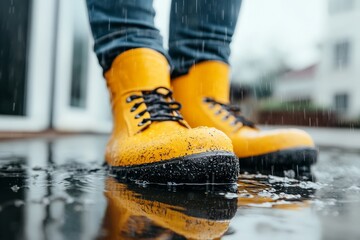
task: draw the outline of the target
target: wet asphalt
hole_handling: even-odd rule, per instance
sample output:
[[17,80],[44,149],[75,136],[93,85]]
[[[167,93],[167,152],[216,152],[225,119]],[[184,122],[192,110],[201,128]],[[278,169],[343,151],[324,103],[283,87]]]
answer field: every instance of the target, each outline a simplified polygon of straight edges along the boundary
[[306,178],[298,180],[287,177],[260,175],[240,175],[237,186],[205,186],[197,187],[177,186],[170,184],[160,186],[142,182],[127,184],[117,181],[103,166],[103,154],[108,136],[96,135],[81,135],[44,139],[35,139],[0,142],[0,239],[169,239],[345,239],[360,239],[360,150],[351,148],[321,147],[318,162]]

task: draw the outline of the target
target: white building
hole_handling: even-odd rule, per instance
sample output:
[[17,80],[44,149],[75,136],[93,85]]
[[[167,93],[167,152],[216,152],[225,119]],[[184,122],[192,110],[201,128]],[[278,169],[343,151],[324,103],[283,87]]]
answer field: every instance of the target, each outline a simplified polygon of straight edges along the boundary
[[[93,43],[88,22],[85,1],[63,0],[33,0],[31,1],[0,1],[0,131],[29,131],[33,132],[45,130],[51,127],[61,131],[86,131],[109,132],[111,128],[111,117],[108,97],[105,83],[102,76],[102,72],[92,48]],[[311,70],[307,69],[290,73],[283,78],[275,88],[275,94],[283,101],[312,100],[317,104],[337,109],[345,118],[360,118],[360,66],[360,31],[357,26],[360,21],[360,0],[329,0],[328,34],[324,43],[322,57],[316,74]]]
[[[0,132],[34,132],[45,131],[50,128],[61,131],[110,132],[112,123],[109,98],[102,72],[93,49],[93,41],[88,20],[86,5],[86,0],[12,0],[0,1]],[[157,9],[163,8],[162,0],[157,0],[153,6]],[[166,11],[159,11],[159,15],[166,16]],[[157,17],[154,22],[160,23]],[[168,25],[163,24],[161,30]],[[167,32],[163,31],[166,37]]]
[[360,0],[329,0],[328,5],[329,9],[327,29],[327,35],[323,44],[321,59],[316,79],[315,90],[313,94],[313,98],[316,104],[331,107],[337,110],[343,118],[350,119],[360,119],[360,30],[359,26],[360,20]]
[[360,30],[358,26],[360,22],[360,0],[328,0],[328,11],[326,35],[322,44],[322,50],[319,64],[307,67],[307,68],[290,72],[281,77],[276,83],[274,89],[274,97],[278,100],[290,102],[301,101],[312,101],[315,105],[326,107],[337,111],[341,119],[356,120],[360,119]]
[[0,1],[0,130],[8,132],[17,131],[28,131],[33,132],[45,130],[51,127],[61,131],[84,131],[109,132],[111,128],[111,118],[108,95],[100,66],[93,51],[93,41],[89,26],[85,1],[63,0],[33,0],[31,1]]
[[296,70],[285,73],[281,78],[276,81],[274,89],[274,97],[278,100],[286,102],[296,102],[303,101],[313,102],[316,91],[314,88],[316,74],[318,65],[312,65],[304,69]]

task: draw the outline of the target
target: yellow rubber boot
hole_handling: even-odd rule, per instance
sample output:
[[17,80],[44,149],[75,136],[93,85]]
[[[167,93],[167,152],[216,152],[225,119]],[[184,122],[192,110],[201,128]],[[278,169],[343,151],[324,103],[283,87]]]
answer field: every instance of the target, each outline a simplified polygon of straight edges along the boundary
[[108,203],[103,225],[106,235],[103,239],[173,239],[176,237],[182,236],[188,239],[216,239],[221,237],[227,230],[231,220],[235,215],[237,208],[237,198],[227,199],[214,193],[186,189],[186,192],[179,190],[173,192],[164,188],[156,188],[149,185],[145,188],[138,185],[132,184],[127,185],[119,183],[110,178],[106,182],[106,189],[105,193]]
[[257,129],[252,122],[247,120],[239,114],[239,109],[229,105],[229,65],[218,61],[206,61],[195,65],[191,68],[188,74],[172,80],[172,85],[174,92],[174,98],[182,104],[182,108],[181,113],[184,117],[191,127],[205,126],[214,127],[224,132],[232,141],[234,147],[234,151],[240,160],[240,171],[260,171],[265,173],[290,169],[298,170],[299,166],[308,169],[310,165],[316,162],[317,154],[313,141],[309,135],[303,131],[294,129],[289,129],[265,131]]
[[238,172],[238,163],[234,154],[231,140],[222,132],[213,128],[203,127],[191,129],[179,113],[180,105],[172,99],[172,93],[169,89],[170,85],[169,66],[165,57],[154,50],[143,48],[139,48],[124,52],[115,59],[110,70],[105,75],[111,96],[114,126],[112,135],[107,146],[106,155],[106,160],[111,169],[117,173],[119,177],[134,180],[141,180],[160,183],[174,182],[197,183],[213,182],[220,183],[232,183],[236,181]]
[[[242,208],[257,207],[270,207],[279,209],[292,210],[299,210],[310,206],[309,199],[306,194],[302,193],[301,198],[293,199],[289,201],[285,198],[280,195],[284,192],[282,188],[278,187],[258,179],[251,178],[239,179],[238,184],[238,192],[245,193],[238,196],[237,203],[238,209]],[[308,189],[309,193],[314,189]],[[300,190],[304,192],[304,189]]]

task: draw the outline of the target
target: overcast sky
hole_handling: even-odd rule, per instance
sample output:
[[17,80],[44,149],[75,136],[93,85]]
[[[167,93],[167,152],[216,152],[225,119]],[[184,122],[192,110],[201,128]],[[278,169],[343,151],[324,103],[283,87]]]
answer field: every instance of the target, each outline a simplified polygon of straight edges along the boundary
[[[238,61],[252,57],[268,57],[269,49],[274,47],[285,53],[290,64],[297,68],[305,66],[316,61],[318,57],[318,52],[315,46],[320,43],[324,35],[326,20],[326,0],[244,0],[242,7],[238,24],[232,45],[232,51],[231,62],[235,65]],[[170,4],[170,0],[155,0],[154,5],[157,11],[156,22],[166,40],[168,36],[168,24]]]

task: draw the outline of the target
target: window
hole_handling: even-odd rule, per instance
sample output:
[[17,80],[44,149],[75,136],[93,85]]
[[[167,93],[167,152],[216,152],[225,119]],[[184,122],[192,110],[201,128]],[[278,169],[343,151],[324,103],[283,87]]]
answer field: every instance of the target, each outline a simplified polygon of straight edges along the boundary
[[334,47],[334,65],[335,69],[339,69],[347,67],[350,63],[350,45],[349,41],[343,41],[336,43]]
[[73,107],[82,109],[86,108],[86,97],[87,79],[88,65],[89,39],[88,32],[85,31],[83,26],[84,20],[80,14],[76,14],[74,17],[74,28],[73,32],[74,36],[73,41],[72,71],[71,85],[70,100],[70,106]]
[[339,113],[345,114],[347,112],[349,103],[349,99],[348,94],[336,94],[334,99],[335,101],[335,110]]
[[329,13],[331,14],[335,14],[350,11],[354,8],[354,0],[330,0],[329,3]]
[[86,96],[87,78],[87,74],[88,68],[87,70],[88,54],[88,35],[84,34],[79,31],[75,31],[73,53],[73,57],[71,87],[70,102],[70,106],[78,108],[86,108]]
[[29,19],[30,17],[31,1],[14,0],[16,1],[0,1],[0,82],[0,115],[7,115],[22,116],[26,115],[26,81],[27,83],[26,75],[27,67],[28,37]]

